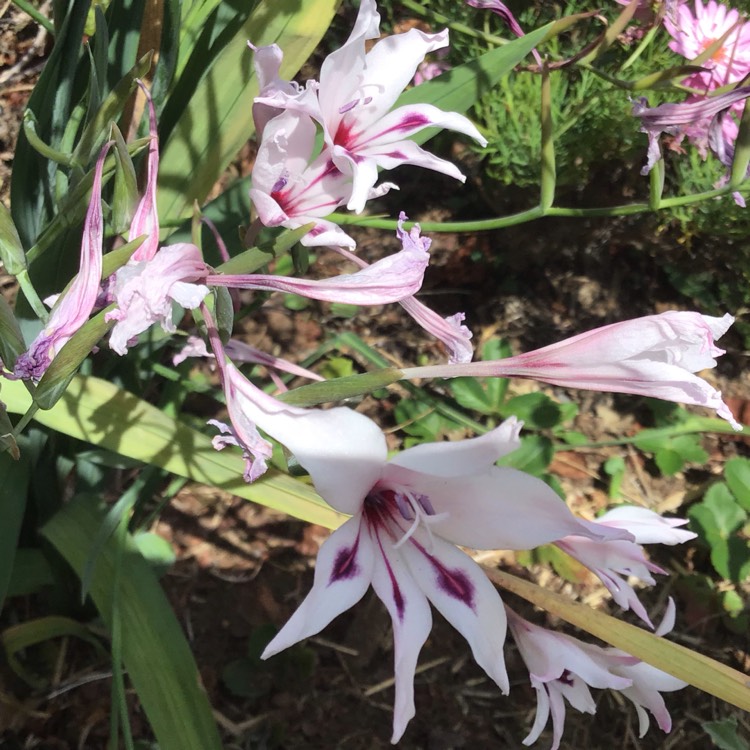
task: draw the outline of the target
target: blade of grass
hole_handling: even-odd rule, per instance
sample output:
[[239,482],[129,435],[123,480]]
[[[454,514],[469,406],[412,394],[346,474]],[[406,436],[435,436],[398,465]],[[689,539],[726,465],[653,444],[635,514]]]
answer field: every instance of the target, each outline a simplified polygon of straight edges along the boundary
[[[221,750],[219,735],[191,651],[166,597],[131,536],[126,535],[121,546],[114,537],[102,550],[91,583],[91,595],[105,623],[112,631],[114,613],[119,614],[122,640],[122,660],[162,750]],[[80,576],[90,553],[90,541],[96,534],[103,517],[103,509],[94,507],[87,497],[75,499],[56,514],[42,529],[43,535],[52,543]],[[117,555],[122,556],[116,606],[113,582],[118,570]]]

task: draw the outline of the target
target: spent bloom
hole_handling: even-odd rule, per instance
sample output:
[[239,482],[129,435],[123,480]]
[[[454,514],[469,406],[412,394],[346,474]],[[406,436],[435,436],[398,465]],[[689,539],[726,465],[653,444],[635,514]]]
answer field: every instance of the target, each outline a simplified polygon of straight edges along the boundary
[[706,146],[710,146],[725,166],[731,166],[738,127],[730,112],[750,95],[750,86],[744,86],[720,95],[701,98],[691,98],[681,103],[666,103],[650,108],[645,98],[641,98],[634,102],[632,112],[641,122],[641,131],[647,133],[649,144],[646,164],[642,170],[642,174],[648,174],[655,164],[662,157],[659,141],[661,134],[686,135],[705,153]]
[[294,293],[313,299],[359,305],[377,305],[399,301],[416,293],[421,286],[424,274],[429,261],[429,239],[420,237],[418,227],[407,233],[403,231],[402,225],[406,218],[402,213],[399,221],[398,236],[402,243],[402,250],[363,268],[356,272],[319,280],[311,280],[264,274],[234,275],[213,274],[206,277],[206,283],[236,288]]
[[716,366],[716,358],[725,352],[713,343],[728,330],[734,319],[729,313],[720,318],[707,316],[694,312],[668,312],[619,322],[591,330],[534,351],[499,360],[442,366],[429,366],[403,369],[405,377],[429,377],[488,376],[529,378],[565,387],[634,394],[711,408],[738,430],[742,429],[717,390],[694,373]]
[[121,356],[127,352],[129,341],[158,321],[165,332],[174,332],[176,328],[173,318],[173,302],[187,309],[196,309],[208,293],[208,287],[199,282],[205,278],[207,270],[199,249],[190,243],[179,243],[160,248],[151,259],[128,263],[119,270],[110,291],[118,307],[106,315],[106,320],[116,320],[110,338],[110,347]]
[[103,147],[96,162],[91,197],[84,222],[79,271],[68,290],[58,297],[47,324],[25,353],[18,357],[14,370],[14,377],[39,381],[58,352],[88,319],[97,302],[101,283],[102,261],[103,225],[101,203],[101,189],[103,165],[110,143]]

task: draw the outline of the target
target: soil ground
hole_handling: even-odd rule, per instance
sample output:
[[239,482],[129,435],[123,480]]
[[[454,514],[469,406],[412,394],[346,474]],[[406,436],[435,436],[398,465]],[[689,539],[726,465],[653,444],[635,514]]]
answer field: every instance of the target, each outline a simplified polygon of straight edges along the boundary
[[[384,608],[372,594],[313,639],[266,664],[251,658],[293,611],[309,589],[317,551],[327,532],[203,486],[187,485],[161,515],[154,530],[171,543],[178,559],[162,581],[193,649],[227,748],[332,748],[372,750],[389,746],[393,694],[391,626]],[[521,352],[597,325],[690,304],[668,285],[659,256],[666,240],[653,241],[649,219],[612,222],[545,221],[483,236],[436,234],[423,298],[444,315],[465,309],[478,341],[501,335]],[[422,653],[416,683],[417,715],[399,746],[405,749],[518,748],[533,722],[535,697],[514,647],[506,648],[512,694],[505,698],[472,660],[467,644],[436,612],[433,631]],[[5,667],[0,664],[0,749],[95,750],[106,746],[109,728],[110,664],[69,644],[56,653],[58,668],[44,691],[18,690]],[[628,466],[622,498],[664,512],[685,513],[687,502],[700,497],[730,456],[750,454],[745,440],[711,435],[704,440],[710,463],[664,479],[645,455],[626,447],[559,452],[552,467],[574,509],[590,517],[608,504],[602,463],[613,455],[622,455]],[[596,716],[568,712],[562,748],[703,749],[712,745],[702,726],[707,721],[735,716],[739,735],[750,738],[750,721],[739,711],[692,688],[665,697],[675,723],[669,736],[654,728],[640,740],[635,712],[619,696],[598,691]],[[319,345],[328,330],[352,330],[396,363],[436,358],[441,353],[397,309],[387,308],[371,318],[339,319],[322,305],[295,314],[274,300],[243,331],[249,342],[301,358]],[[711,573],[706,552],[695,543],[670,550],[656,561],[671,572],[641,596],[656,620],[668,594],[678,598],[678,623],[672,638],[737,668],[750,669],[748,636],[728,630],[718,613],[689,591],[690,573]],[[46,38],[5,4],[0,21],[0,197],[6,201],[14,143],[23,107],[43,58]],[[639,400],[616,396],[549,390],[559,399],[574,399],[581,407],[574,427],[596,441],[636,432],[647,418]],[[447,179],[406,170],[398,175],[403,191],[389,197],[382,208],[391,216],[407,205],[412,218],[424,221],[465,218],[443,207],[456,188]],[[626,619],[593,576],[582,575],[574,587],[541,565],[523,566],[513,553],[481,554],[476,557]],[[743,415],[750,393],[742,341],[729,335],[720,368],[708,374]],[[370,259],[393,249],[394,240],[364,229],[356,235],[362,252]],[[396,428],[391,403],[367,399],[358,406],[389,429]],[[574,633],[570,628],[508,595],[508,601],[529,619]],[[134,736],[148,741],[150,731],[133,692],[129,696]],[[45,613],[42,600],[15,601],[12,610],[17,618]],[[482,187],[475,179],[463,207],[475,206]],[[332,259],[320,258],[321,273],[333,272]],[[546,732],[537,747],[549,747],[551,734]],[[401,433],[394,429],[390,443],[397,448]],[[517,394],[532,387],[514,383]],[[12,281],[4,276],[3,282],[12,295]]]

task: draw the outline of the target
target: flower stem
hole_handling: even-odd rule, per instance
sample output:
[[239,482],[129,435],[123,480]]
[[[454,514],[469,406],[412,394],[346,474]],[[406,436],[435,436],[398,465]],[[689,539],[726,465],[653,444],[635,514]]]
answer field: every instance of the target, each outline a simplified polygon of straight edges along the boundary
[[509,40],[476,29],[460,22],[455,21],[444,15],[435,11],[429,10],[413,0],[401,0],[401,5],[418,14],[423,17],[427,18],[440,24],[445,24],[449,29],[481,40],[496,46],[501,46],[507,44]]

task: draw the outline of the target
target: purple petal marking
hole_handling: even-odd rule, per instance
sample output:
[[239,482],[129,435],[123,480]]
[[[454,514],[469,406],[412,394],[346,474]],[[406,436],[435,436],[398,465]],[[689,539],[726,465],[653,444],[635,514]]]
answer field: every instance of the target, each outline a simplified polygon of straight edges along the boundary
[[571,686],[574,684],[574,678],[569,670],[565,669],[562,673],[558,679],[561,682],[566,685]]
[[463,603],[476,613],[475,588],[469,577],[460,568],[449,569],[430,553],[418,542],[412,537],[411,541],[428,560],[437,574],[437,585],[445,594]]
[[350,579],[358,575],[361,571],[360,567],[357,563],[356,558],[359,545],[359,534],[351,547],[345,547],[339,550],[336,556],[332,569],[328,585],[330,585],[343,579]]
[[376,536],[381,555],[383,559],[391,584],[394,604],[395,604],[399,620],[403,623],[404,619],[405,605],[405,601],[396,576],[385,552],[379,534]]
[[404,131],[423,126],[429,124],[430,122],[429,118],[423,114],[417,112],[413,112],[406,115],[394,129],[404,130]]

